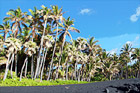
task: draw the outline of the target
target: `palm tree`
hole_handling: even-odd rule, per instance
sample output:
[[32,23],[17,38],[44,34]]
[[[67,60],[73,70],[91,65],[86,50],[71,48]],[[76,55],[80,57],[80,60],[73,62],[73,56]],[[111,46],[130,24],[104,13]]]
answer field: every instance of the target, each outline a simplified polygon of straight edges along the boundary
[[100,46],[95,44],[100,41],[96,40],[95,42],[94,39],[96,38],[92,37],[88,40],[87,46],[88,46],[86,50],[86,52],[90,55],[96,55],[97,51],[100,47]]
[[21,70],[20,76],[20,80],[21,82],[23,70],[26,64],[25,72],[25,76],[26,78],[27,69],[28,59],[28,55],[30,57],[34,54],[36,53],[37,46],[35,42],[29,41],[25,43],[24,46],[24,51],[27,56],[26,57],[24,61],[24,63]]
[[[26,23],[25,25],[26,19],[26,14],[27,16],[26,12],[22,13],[21,9],[18,7],[19,8],[15,10],[11,9],[7,12],[7,15],[9,15],[9,17],[6,17],[2,20],[5,22],[5,26],[3,26],[5,31],[5,35],[4,33],[5,37],[6,40],[7,33],[10,31],[11,31],[13,32],[8,34],[12,37],[15,37],[16,38],[20,32],[20,36],[22,32],[22,28],[21,25],[26,27]],[[16,61],[15,62],[15,71],[17,75],[17,58],[18,54],[16,52],[15,55],[16,53],[15,57]],[[11,23],[12,24],[11,27],[11,29],[8,28],[10,28],[9,24]],[[7,22],[8,21],[10,22]],[[13,64],[13,61],[12,62]]]
[[137,60],[137,62],[139,65],[138,71],[137,74],[137,78],[140,78],[140,48],[134,48],[134,50],[133,50],[131,55],[132,59],[133,60]]
[[53,60],[56,48],[56,45],[58,33],[58,28],[59,20],[63,21],[61,20],[63,20],[63,16],[61,15],[63,15],[62,10],[62,8],[58,9],[58,6],[52,6],[52,16],[54,20],[53,24],[57,24],[56,25],[57,30],[56,28],[55,42],[53,51],[52,58],[50,63],[50,67],[47,80],[51,79],[50,78],[50,76],[52,68]]
[[[87,45],[87,46],[84,52],[88,55],[88,57],[86,65],[87,66],[86,69],[88,73],[88,78],[89,76],[88,81],[90,81],[92,75],[92,78],[96,72],[97,66],[98,68],[97,64],[97,60],[98,56],[97,57],[98,53],[98,50],[99,52],[100,46],[95,44],[99,41],[98,40],[94,41],[94,39],[96,38],[92,37],[88,40]],[[98,64],[100,63],[99,61]]]
[[58,77],[58,73],[61,60],[63,52],[63,48],[65,43],[66,36],[68,35],[71,39],[72,42],[72,38],[71,35],[69,31],[75,31],[79,33],[81,32],[77,29],[73,27],[70,26],[74,25],[74,20],[70,20],[70,17],[68,17],[67,20],[64,20],[64,26],[60,25],[65,29],[60,29],[59,28],[59,32],[61,30],[61,34],[60,37],[62,40],[62,45],[60,49],[61,51],[59,59],[58,68],[56,74],[56,80]]
[[34,79],[35,79],[39,71],[38,69],[40,61],[41,54],[43,46],[43,42],[44,38],[43,40],[45,33],[47,21],[48,18],[51,18],[51,14],[50,16],[51,10],[44,6],[42,6],[43,10],[42,14],[43,13],[42,17],[43,15],[44,23],[44,28],[43,33],[41,39],[40,48],[39,52],[39,56],[37,60],[37,64],[36,71]]
[[69,71],[68,70],[70,65],[70,61],[71,63],[73,59],[73,54],[74,56],[72,49],[72,45],[70,43],[66,43],[66,45],[64,49],[64,52],[67,57],[66,60],[66,64],[65,62],[66,66],[66,72],[65,70],[66,74],[65,72],[66,76],[66,80],[68,80],[68,73]]
[[[44,35],[44,40],[43,45],[45,50],[46,48],[46,51],[44,51],[43,56],[43,58],[41,62],[40,69],[38,70],[41,70],[41,78],[40,76],[42,82],[42,77],[44,69],[45,61],[48,49],[51,47],[52,47],[52,43],[54,42],[53,37],[54,36],[47,35],[45,37]],[[42,71],[41,69],[42,66]],[[39,72],[40,74],[40,71]]]
[[126,66],[126,80],[128,78],[127,73],[128,75],[127,66],[127,65],[130,61],[130,53],[132,50],[131,46],[133,45],[129,44],[125,44],[121,50],[119,51],[123,52],[121,54],[123,58],[123,60]]
[[22,30],[22,31],[21,35],[22,34],[21,36],[20,34],[16,37],[22,40],[23,44],[28,41],[30,40],[31,35],[30,28],[29,27],[25,28],[25,26]]
[[19,32],[18,32],[19,30],[21,34],[22,30],[21,27],[21,23],[23,26],[27,26],[25,25],[26,17],[26,12],[22,13],[21,9],[18,7],[19,8],[15,10],[11,9],[10,8],[9,12],[6,13],[10,16],[9,17],[5,17],[4,20],[5,22],[9,20],[11,20],[12,23],[13,21],[12,26],[12,30],[11,28],[13,36],[16,37],[17,36]]
[[0,32],[0,33],[4,33],[4,40],[6,40],[7,33],[11,30],[10,27],[10,23],[6,21],[7,22],[3,23],[3,25],[0,25],[0,30],[5,30]]
[[119,63],[117,63],[113,60],[112,60],[111,56],[108,56],[108,59],[103,63],[102,64],[103,67],[102,68],[103,75],[104,73],[107,79],[108,78],[110,80],[112,80],[112,77],[117,74],[118,74],[119,70],[118,67]]
[[[14,58],[15,53],[18,53],[16,52],[21,50],[21,41],[19,39],[13,38],[9,38],[7,39],[6,40],[4,44],[8,49],[7,51],[8,53],[8,59],[6,63],[6,67],[5,74],[3,80],[5,80],[6,79],[9,68],[10,62],[11,64],[11,77],[12,75],[12,69]],[[12,57],[11,55],[12,53]],[[12,60],[12,64],[11,62]]]
[[73,41],[73,45],[72,49],[74,53],[72,54],[74,54],[75,62],[75,73],[74,71],[75,76],[75,80],[77,80],[77,67],[79,60],[80,62],[80,57],[81,51],[85,49],[86,47],[86,43],[87,43],[86,39],[79,37],[79,39],[78,37],[76,41]]

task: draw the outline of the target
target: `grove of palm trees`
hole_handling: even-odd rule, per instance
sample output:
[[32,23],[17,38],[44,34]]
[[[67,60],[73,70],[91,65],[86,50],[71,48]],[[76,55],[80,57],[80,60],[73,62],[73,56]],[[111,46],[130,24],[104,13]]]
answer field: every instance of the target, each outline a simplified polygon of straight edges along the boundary
[[[74,80],[79,82],[82,81],[92,82],[96,81],[115,80],[134,78],[140,78],[140,48],[131,47],[133,46],[127,42],[120,50],[120,54],[115,53],[111,54],[104,49],[96,43],[100,42],[93,37],[89,37],[89,39],[84,39],[86,38],[79,37],[75,40],[72,38],[71,33],[80,33],[79,29],[74,27],[74,20],[70,17],[64,18],[65,13],[62,9],[57,6],[51,6],[50,8],[42,5],[40,10],[35,7],[34,6],[34,10],[29,9],[29,12],[23,12],[19,7],[15,10],[11,9],[7,12],[7,16],[3,20],[3,24],[0,25],[0,73],[0,77],[1,81],[3,81],[17,77],[20,82],[24,79],[29,79],[42,81],[43,80],[49,81],[54,80]],[[67,37],[69,37],[70,41],[67,40]]]

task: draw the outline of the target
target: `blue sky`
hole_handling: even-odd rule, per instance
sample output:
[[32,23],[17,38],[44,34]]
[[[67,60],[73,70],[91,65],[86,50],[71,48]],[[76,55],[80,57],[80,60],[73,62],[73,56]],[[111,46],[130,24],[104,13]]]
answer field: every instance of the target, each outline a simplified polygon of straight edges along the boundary
[[75,39],[80,36],[81,37],[88,38],[94,36],[97,40],[101,41],[97,44],[100,44],[102,48],[106,49],[106,50],[112,52],[110,53],[116,52],[118,53],[122,46],[126,43],[132,43],[133,47],[137,47],[140,48],[140,0],[0,0],[0,24],[2,24],[2,20],[6,15],[6,11],[7,13],[9,9],[17,9],[18,5],[22,10],[24,12],[29,10],[27,9],[33,9],[34,5],[35,6],[39,9],[41,8],[41,5],[46,5],[44,6],[50,7],[50,5],[58,5],[59,7],[63,7],[63,11],[67,11],[64,15],[65,18],[70,17],[75,19],[75,27],[81,31],[81,33],[77,33],[73,32],[71,33],[73,38],[74,39]]

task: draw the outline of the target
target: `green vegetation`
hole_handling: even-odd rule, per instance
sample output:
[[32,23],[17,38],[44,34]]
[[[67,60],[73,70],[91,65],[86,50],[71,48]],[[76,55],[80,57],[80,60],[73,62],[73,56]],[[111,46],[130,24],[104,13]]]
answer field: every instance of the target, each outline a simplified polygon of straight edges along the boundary
[[89,83],[85,81],[80,81],[80,82],[72,80],[62,81],[64,80],[53,80],[49,81],[43,80],[41,83],[39,79],[34,80],[30,79],[22,79],[22,81],[19,81],[19,78],[15,78],[17,79],[7,79],[4,81],[0,80],[0,86],[46,86],[57,85],[61,85],[76,84],[80,84]]
[[[51,8],[46,7],[42,5],[40,10],[35,7],[34,6],[34,10],[29,9],[30,13],[24,12],[19,8],[15,10],[11,9],[7,12],[8,16],[3,19],[3,23],[0,27],[0,32],[4,35],[0,37],[0,64],[1,68],[0,70],[1,74],[0,78],[1,78],[0,86],[10,86],[47,85],[70,84],[78,83],[82,83],[94,81],[100,81],[120,79],[135,78],[140,78],[140,48],[132,48],[132,44],[125,44],[120,51],[122,53],[118,54],[114,53],[114,54],[107,53],[106,49],[102,49],[100,45],[97,44],[98,40],[95,41],[94,37],[89,38],[88,40],[84,38],[79,37],[75,40],[72,39],[70,32],[73,31],[80,33],[80,31],[74,27],[74,20],[69,17],[68,18],[64,18],[62,8],[58,8],[58,6],[51,6]],[[66,36],[70,37],[71,41],[66,41]],[[133,61],[135,61],[134,65],[127,65]]]

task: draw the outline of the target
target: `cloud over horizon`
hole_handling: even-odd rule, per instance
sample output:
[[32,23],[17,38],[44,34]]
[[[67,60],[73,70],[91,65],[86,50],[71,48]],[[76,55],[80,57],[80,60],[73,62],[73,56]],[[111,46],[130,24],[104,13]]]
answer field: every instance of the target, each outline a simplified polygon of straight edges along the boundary
[[133,22],[135,22],[139,19],[140,15],[140,6],[136,9],[136,13],[130,16],[130,20]]
[[80,12],[81,15],[82,13],[82,15],[91,13],[91,9],[85,8],[86,9],[82,9]]
[[119,48],[114,48],[116,49],[113,49],[109,51],[106,52],[112,54],[117,53],[118,49]]
[[140,45],[139,41],[140,37],[140,36],[136,36],[134,40],[133,41],[129,41],[125,42],[128,44],[132,44],[133,47],[138,46]]

